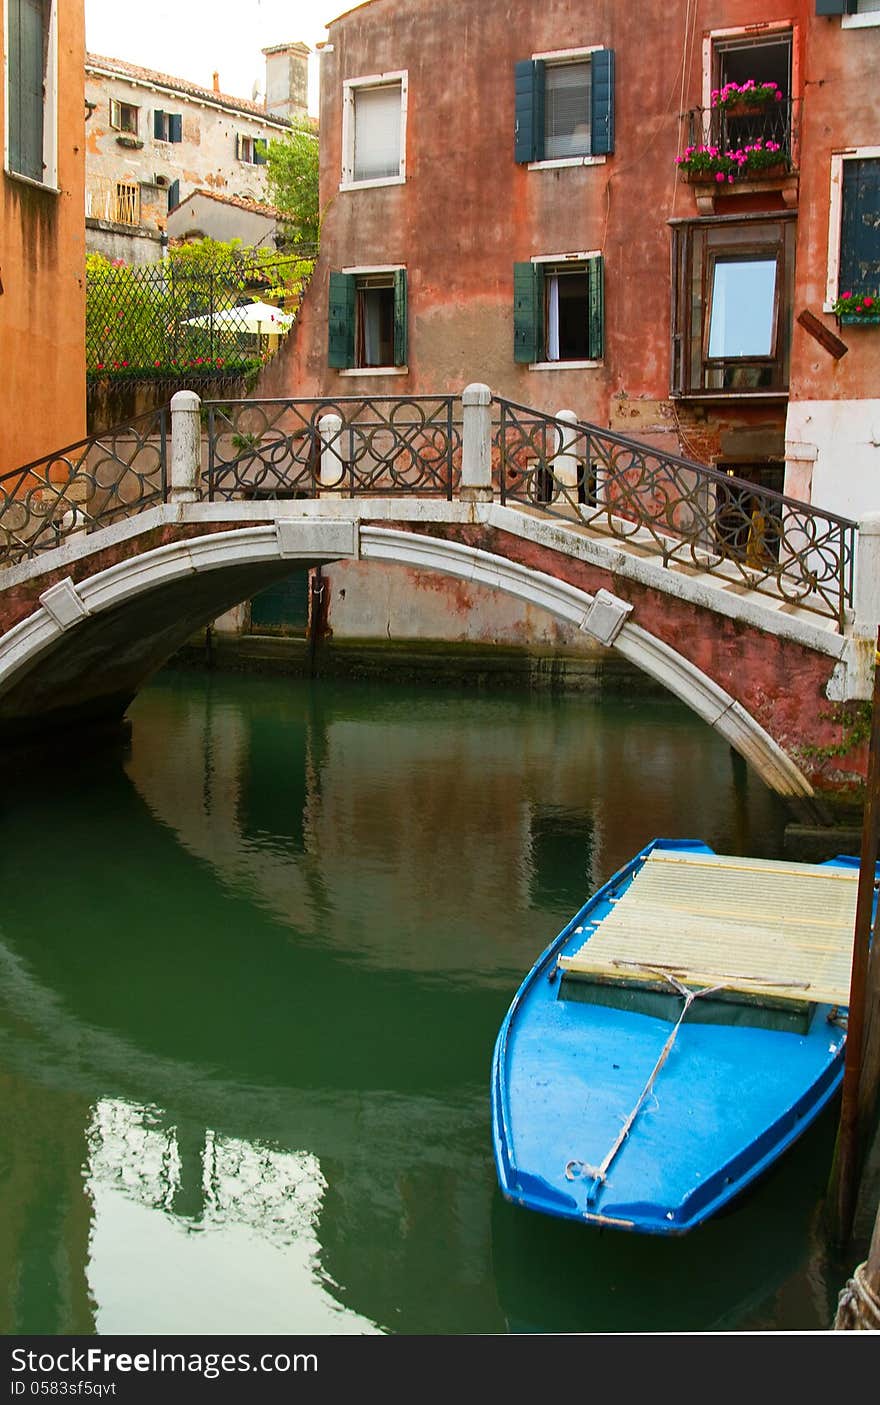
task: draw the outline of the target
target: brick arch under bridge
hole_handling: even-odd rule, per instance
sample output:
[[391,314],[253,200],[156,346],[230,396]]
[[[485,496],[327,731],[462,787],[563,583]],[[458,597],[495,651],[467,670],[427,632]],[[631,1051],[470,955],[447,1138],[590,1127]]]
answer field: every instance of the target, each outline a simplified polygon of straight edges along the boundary
[[790,800],[804,814],[823,816],[823,796],[858,791],[867,766],[864,743],[849,755],[833,755],[842,733],[831,699],[841,696],[841,670],[853,669],[854,641],[803,621],[769,629],[726,604],[722,611],[679,577],[671,590],[656,566],[638,570],[613,546],[573,538],[557,525],[496,505],[437,505],[430,521],[422,508],[408,520],[399,503],[337,503],[330,514],[325,504],[187,504],[154,509],[4,572],[0,591],[0,746],[77,725],[120,718],[141,685],[194,633],[223,611],[297,570],[332,561],[359,559],[439,572],[508,593],[581,628],[659,682],[718,731],[774,791]]

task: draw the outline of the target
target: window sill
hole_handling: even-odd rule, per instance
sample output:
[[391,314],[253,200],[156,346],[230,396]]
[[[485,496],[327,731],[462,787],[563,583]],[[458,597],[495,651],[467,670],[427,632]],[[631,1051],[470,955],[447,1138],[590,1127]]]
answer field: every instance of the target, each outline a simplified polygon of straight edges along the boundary
[[676,401],[680,400],[713,402],[750,401],[787,402],[789,398],[789,389],[738,389],[712,390],[700,389],[683,391],[679,390],[671,392],[670,399]]
[[342,377],[347,377],[388,376],[392,375],[397,376],[408,374],[408,366],[387,366],[382,367],[348,368],[338,370],[338,374]]
[[47,182],[42,182],[17,172],[5,167],[4,169],[6,176],[10,179],[53,195],[61,195],[61,189]]
[[604,155],[595,156],[589,155],[544,160],[528,163],[528,170],[548,170],[572,167],[596,166],[605,163],[608,158]]
[[365,189],[370,189],[396,185],[401,185],[405,183],[405,176],[401,176],[359,181],[342,181],[338,187],[341,192],[357,191]]
[[853,29],[867,27],[874,27],[880,25],[880,12],[876,11],[862,14],[844,15],[841,16],[841,29]]
[[550,361],[538,363],[531,363],[527,366],[529,371],[561,371],[599,368],[604,364],[602,360],[568,360]]

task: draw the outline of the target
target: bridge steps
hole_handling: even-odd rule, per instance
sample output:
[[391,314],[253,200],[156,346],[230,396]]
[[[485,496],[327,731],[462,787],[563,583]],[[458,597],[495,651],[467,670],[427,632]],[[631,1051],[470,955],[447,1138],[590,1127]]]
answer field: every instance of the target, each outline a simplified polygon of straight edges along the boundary
[[[698,561],[664,560],[664,552],[656,536],[644,529],[634,528],[632,535],[623,537],[598,525],[581,522],[554,513],[551,520],[563,530],[583,539],[613,546],[615,552],[638,561],[656,564],[668,579],[671,574],[686,577],[691,585],[719,597],[735,597],[739,603],[770,613],[801,621],[832,636],[839,637],[835,621],[786,598],[775,589],[772,577],[765,578],[765,589],[758,589],[743,577],[742,568],[732,561],[729,566],[714,557],[712,571],[702,569]],[[548,521],[549,515],[516,503],[517,510],[544,523]],[[680,544],[670,538],[670,548]]]

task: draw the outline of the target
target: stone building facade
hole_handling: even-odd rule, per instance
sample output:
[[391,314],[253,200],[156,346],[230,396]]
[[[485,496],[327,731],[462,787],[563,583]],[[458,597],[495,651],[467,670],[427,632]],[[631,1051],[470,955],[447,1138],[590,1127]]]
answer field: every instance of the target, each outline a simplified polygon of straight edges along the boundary
[[160,257],[169,212],[196,190],[205,190],[261,205],[266,201],[265,153],[268,141],[288,131],[291,118],[307,116],[307,45],[296,43],[266,49],[266,99],[254,101],[223,94],[217,73],[211,91],[186,80],[144,69],[125,61],[86,55],[86,101],[90,111],[86,131],[86,208],[87,248],[130,263],[152,262]]

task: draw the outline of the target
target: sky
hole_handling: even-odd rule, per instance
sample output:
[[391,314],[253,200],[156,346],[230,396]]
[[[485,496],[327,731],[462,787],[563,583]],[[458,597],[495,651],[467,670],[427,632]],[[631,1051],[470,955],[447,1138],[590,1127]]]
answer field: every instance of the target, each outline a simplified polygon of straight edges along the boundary
[[[214,71],[219,72],[221,92],[250,99],[256,82],[262,94],[265,84],[265,61],[260,49],[279,43],[300,40],[312,49],[327,37],[325,24],[354,6],[355,0],[243,0],[156,0],[148,6],[127,6],[118,0],[85,0],[86,48],[94,54],[120,59],[186,79],[210,89]],[[318,60],[314,54],[310,59],[309,110],[318,115]]]

